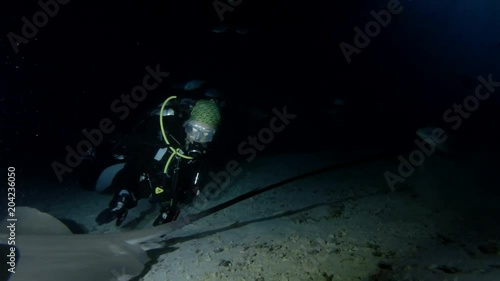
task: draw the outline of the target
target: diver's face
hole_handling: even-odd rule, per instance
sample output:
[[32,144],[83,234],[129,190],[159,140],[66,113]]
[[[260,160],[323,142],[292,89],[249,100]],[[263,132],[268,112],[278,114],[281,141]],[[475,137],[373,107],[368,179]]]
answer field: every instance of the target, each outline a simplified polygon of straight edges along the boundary
[[188,121],[185,127],[185,132],[188,139],[193,142],[204,143],[212,142],[210,141],[212,140],[214,133],[215,135],[215,130],[209,126],[205,124],[194,121]]
[[187,147],[206,147],[208,143],[204,143],[198,142],[188,137],[185,138],[186,142],[185,142]]

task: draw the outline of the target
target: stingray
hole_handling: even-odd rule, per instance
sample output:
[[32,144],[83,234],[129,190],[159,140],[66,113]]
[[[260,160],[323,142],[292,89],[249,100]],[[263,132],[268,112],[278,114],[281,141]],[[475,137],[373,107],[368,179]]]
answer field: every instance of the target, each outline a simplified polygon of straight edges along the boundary
[[[15,241],[15,257],[13,264],[8,264],[8,269],[13,267],[9,281],[26,281],[30,280],[45,281],[101,281],[128,280],[141,274],[146,264],[150,259],[146,253],[147,250],[154,249],[162,247],[161,237],[189,223],[188,218],[179,220],[153,228],[119,233],[95,234],[73,234],[67,226],[57,219],[48,214],[29,207],[16,207],[14,235],[6,234],[0,234],[0,244],[2,244],[2,255],[4,259],[10,252],[9,235],[13,237],[10,241]],[[7,225],[11,224],[8,220]]]

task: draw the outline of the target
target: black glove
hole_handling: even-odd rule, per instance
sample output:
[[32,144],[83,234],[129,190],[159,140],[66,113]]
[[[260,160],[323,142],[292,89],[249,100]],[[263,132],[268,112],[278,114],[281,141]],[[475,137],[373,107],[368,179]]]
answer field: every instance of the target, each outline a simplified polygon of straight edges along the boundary
[[176,206],[170,206],[166,207],[163,207],[159,215],[155,220],[152,225],[155,226],[170,222],[176,220],[180,213],[180,209]]
[[116,219],[116,225],[119,226],[124,220],[128,214],[128,210],[136,206],[137,204],[135,197],[126,190],[123,190],[116,194],[109,204],[109,207],[105,209],[97,216],[95,220],[98,225],[106,224]]

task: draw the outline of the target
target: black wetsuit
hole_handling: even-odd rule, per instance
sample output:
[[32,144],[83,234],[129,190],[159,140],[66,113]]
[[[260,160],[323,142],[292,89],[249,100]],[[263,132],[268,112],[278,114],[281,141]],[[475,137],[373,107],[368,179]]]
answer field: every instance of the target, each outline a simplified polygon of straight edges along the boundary
[[[174,199],[174,203],[181,202],[188,203],[196,193],[200,184],[199,175],[204,154],[193,155],[195,159],[180,159],[176,155],[170,162],[168,172],[164,173],[165,166],[172,152],[161,136],[159,117],[157,114],[149,117],[134,129],[133,133],[126,139],[118,150],[122,150],[127,163],[114,180],[112,189],[118,191],[125,189],[134,195],[136,199],[150,198],[156,202],[169,202]],[[187,153],[185,146],[185,134],[183,124],[189,117],[190,103],[184,103],[178,100],[174,100],[173,104],[166,107],[174,109],[175,115],[163,117],[163,121],[165,132],[172,147],[181,149]],[[155,157],[161,148],[167,150],[158,162]],[[173,177],[175,168],[177,171],[177,177]],[[173,179],[177,180],[175,185]]]

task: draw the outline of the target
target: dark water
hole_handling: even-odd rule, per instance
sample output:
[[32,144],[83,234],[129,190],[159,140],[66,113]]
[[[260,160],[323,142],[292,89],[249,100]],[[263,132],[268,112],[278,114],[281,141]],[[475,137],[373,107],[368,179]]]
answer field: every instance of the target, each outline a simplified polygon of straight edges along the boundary
[[[424,49],[408,34],[419,26],[403,15],[393,15],[391,24],[382,30],[360,54],[352,56],[353,61],[348,64],[338,45],[343,41],[353,44],[355,26],[363,27],[370,18],[369,9],[379,10],[386,7],[360,1],[345,3],[306,3],[299,1],[277,1],[272,3],[244,0],[232,10],[224,13],[222,22],[211,1],[181,1],[126,3],[119,2],[73,1],[58,5],[59,9],[28,41],[14,48],[8,34],[23,35],[23,16],[33,22],[33,16],[44,8],[34,1],[18,1],[11,5],[2,4],[2,38],[0,73],[2,159],[8,160],[5,165],[17,165],[42,175],[51,170],[50,163],[66,156],[65,146],[74,146],[83,138],[81,130],[98,128],[101,120],[110,117],[120,129],[126,131],[151,108],[170,95],[172,84],[192,79],[207,80],[210,85],[224,92],[229,104],[258,109],[259,114],[242,116],[238,109],[229,110],[224,134],[233,146],[267,124],[274,108],[282,109],[285,105],[299,116],[283,135],[277,149],[334,147],[349,144],[365,145],[381,144],[392,146],[411,141],[415,127],[442,122],[442,112],[472,91],[471,82],[461,88],[460,81],[475,81],[476,72],[443,76],[436,74],[454,72],[450,65],[421,64],[428,51]],[[142,82],[147,66],[158,66],[171,74],[122,120],[110,108],[112,102]],[[348,102],[342,113],[333,113],[332,100],[336,97],[345,98]],[[230,26],[230,30],[219,34],[210,31],[219,24]],[[245,35],[236,33],[234,27],[247,27],[251,31]],[[256,120],[261,112],[268,114],[266,119]],[[437,50],[440,40],[434,38]],[[490,123],[494,117],[483,117]]]

